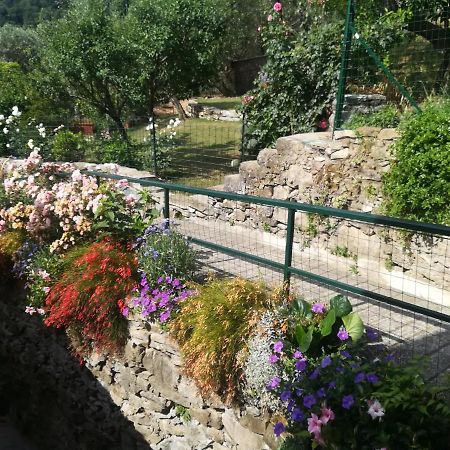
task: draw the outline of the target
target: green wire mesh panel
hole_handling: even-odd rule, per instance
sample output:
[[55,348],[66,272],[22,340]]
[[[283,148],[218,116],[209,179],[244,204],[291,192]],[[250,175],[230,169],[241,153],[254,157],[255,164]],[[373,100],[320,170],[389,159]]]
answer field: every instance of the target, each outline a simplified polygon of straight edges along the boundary
[[345,97],[342,107],[342,121],[337,125],[341,126],[356,112],[365,114],[377,111],[387,104],[392,104],[403,110],[407,106],[417,107],[423,100],[432,95],[447,95],[449,86],[450,46],[450,6],[447,1],[438,0],[430,1],[415,0],[383,1],[371,1],[353,0],[347,18],[349,25],[346,40],[350,45],[343,47],[343,71],[340,82],[345,82]]

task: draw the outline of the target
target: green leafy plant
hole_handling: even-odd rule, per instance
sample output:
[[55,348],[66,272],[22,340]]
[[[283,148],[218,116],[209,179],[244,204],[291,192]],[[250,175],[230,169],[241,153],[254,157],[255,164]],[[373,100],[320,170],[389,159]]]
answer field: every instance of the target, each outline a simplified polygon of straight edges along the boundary
[[350,120],[343,125],[343,128],[351,129],[355,129],[363,127],[395,128],[399,125],[401,118],[400,112],[396,106],[392,105],[387,105],[379,110],[370,114],[364,114],[358,113],[353,115]]
[[139,245],[137,254],[140,268],[145,275],[149,286],[156,286],[159,278],[168,276],[185,280],[192,279],[196,265],[196,260],[197,254],[189,244],[185,237],[175,230],[168,220],[160,224],[156,224],[148,227],[139,239]]
[[394,143],[393,150],[395,158],[390,170],[383,178],[383,190],[385,198],[384,208],[387,213],[393,216],[416,220],[446,224],[450,224],[450,204],[449,200],[450,184],[450,101],[444,100],[428,103],[424,105],[422,114],[413,114],[404,119],[400,126],[401,137]]
[[[315,3],[301,0],[296,9],[287,6],[280,11],[270,11],[271,19],[262,27],[261,34],[262,44],[267,56],[267,63],[262,69],[254,90],[249,93],[244,109],[246,120],[244,143],[247,153],[256,154],[264,147],[271,146],[279,137],[313,130],[319,126],[328,127],[328,116],[326,112],[331,104],[338,78],[338,70],[340,58],[340,43],[343,23],[334,12],[328,11]],[[301,10],[300,17],[295,17],[296,13]]]
[[317,303],[311,304],[302,299],[297,299],[292,302],[287,312],[287,338],[291,345],[299,348],[300,351],[306,354],[316,356],[320,355],[324,352],[329,352],[341,345],[343,341],[351,338],[351,341],[356,342],[361,338],[364,329],[362,321],[357,313],[352,312],[352,307],[347,297],[340,295],[330,298],[329,307],[321,303]]
[[55,135],[51,142],[51,156],[53,160],[58,161],[71,162],[82,161],[84,156],[84,151],[86,143],[82,135],[68,131],[61,131]]
[[176,415],[179,416],[184,423],[189,423],[191,420],[192,419],[191,414],[189,409],[181,405],[176,405],[175,410]]

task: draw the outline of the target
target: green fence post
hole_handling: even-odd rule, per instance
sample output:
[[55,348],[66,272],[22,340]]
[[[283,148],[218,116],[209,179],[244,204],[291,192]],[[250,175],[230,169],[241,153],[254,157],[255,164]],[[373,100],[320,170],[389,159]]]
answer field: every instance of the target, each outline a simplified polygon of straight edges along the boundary
[[170,192],[168,188],[164,188],[164,208],[163,212],[165,220],[170,218],[170,201],[169,196]]
[[294,232],[295,216],[296,210],[289,208],[288,210],[287,227],[286,242],[285,251],[284,274],[284,279],[285,291],[288,296],[290,288],[291,270],[293,254],[293,244]]
[[157,150],[156,129],[156,123],[154,111],[154,109],[152,106],[151,117],[152,122],[151,124],[152,146],[153,165],[154,173],[155,176],[158,176],[157,161]]
[[240,162],[243,162],[244,158],[244,149],[245,129],[245,120],[246,116],[245,113],[245,109],[243,109],[242,116],[241,136],[240,151]]
[[344,104],[346,84],[347,80],[349,58],[352,44],[354,16],[355,15],[354,0],[348,0],[344,36],[342,47],[342,53],[340,73],[339,78],[338,91],[336,99],[336,109],[333,127],[333,131],[340,128],[342,124],[342,112]]

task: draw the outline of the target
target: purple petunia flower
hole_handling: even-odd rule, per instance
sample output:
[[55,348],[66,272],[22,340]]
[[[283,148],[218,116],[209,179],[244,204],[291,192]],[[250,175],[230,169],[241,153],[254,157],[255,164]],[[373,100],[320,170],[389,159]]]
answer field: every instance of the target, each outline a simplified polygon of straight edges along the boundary
[[278,377],[276,376],[268,383],[267,387],[266,385],[267,390],[272,390],[278,387],[281,381],[282,380]]
[[368,340],[373,341],[377,340],[378,338],[378,333],[372,328],[366,328],[366,333]]
[[316,392],[316,396],[319,398],[323,398],[327,395],[326,394],[325,388],[321,388]]
[[314,396],[314,395],[309,394],[311,395],[306,395],[303,400],[303,403],[306,408],[309,409],[314,405],[316,404],[316,400]]
[[332,358],[330,356],[326,356],[322,361],[321,363],[321,367],[324,368],[328,367],[332,362]]
[[279,358],[277,355],[273,354],[269,357],[269,363],[272,364],[276,364],[274,363],[278,362]]
[[162,322],[166,322],[170,316],[170,310],[168,309],[164,311],[160,314],[160,321]]
[[289,400],[291,398],[292,394],[292,392],[290,391],[283,391],[280,396],[281,401],[285,402]]
[[300,351],[298,350],[294,352],[293,356],[295,359],[299,359],[303,357],[303,353]]
[[392,354],[388,354],[385,358],[386,362],[392,362],[396,359],[395,358],[394,354],[390,353]]
[[305,416],[301,409],[297,408],[295,408],[292,412],[291,417],[294,422],[300,422],[304,420]]
[[344,327],[341,327],[337,334],[337,337],[342,341],[348,340],[349,336],[349,335],[347,331]]
[[325,311],[325,305],[321,303],[314,303],[311,308],[312,312],[313,312],[316,314],[323,314]]
[[365,376],[364,372],[360,372],[355,376],[354,381],[357,385],[358,384],[364,381],[365,381],[366,376]]
[[304,371],[306,367],[307,363],[307,360],[305,359],[299,359],[295,364],[295,369],[300,372]]
[[336,381],[334,380],[332,380],[328,385],[328,389],[335,389],[337,385]]
[[281,353],[281,352],[283,348],[283,343],[280,341],[276,342],[273,346],[273,351],[276,353]]
[[354,403],[354,400],[353,395],[349,394],[350,395],[345,395],[342,399],[342,407],[345,409],[350,410]]
[[366,377],[367,381],[374,384],[378,382],[379,381],[379,377],[374,373],[368,373]]
[[343,350],[339,353],[341,353],[341,355],[348,359],[352,359],[352,357],[351,355],[348,351],[344,350]]
[[312,380],[316,380],[318,377],[320,373],[320,372],[319,368],[315,368],[317,369],[314,369],[312,373],[310,374],[309,379]]
[[285,430],[286,429],[284,424],[281,422],[279,422],[275,424],[274,428],[274,432],[275,436],[279,437]]

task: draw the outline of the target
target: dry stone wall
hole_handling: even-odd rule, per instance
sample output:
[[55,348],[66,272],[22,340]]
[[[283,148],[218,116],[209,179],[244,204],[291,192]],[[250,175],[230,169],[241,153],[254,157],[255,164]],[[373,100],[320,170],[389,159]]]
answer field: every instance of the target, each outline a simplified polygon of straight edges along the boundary
[[122,355],[117,357],[95,354],[82,364],[67,349],[68,343],[63,331],[46,328],[39,317],[31,317],[24,312],[23,290],[14,291],[11,286],[2,286],[0,308],[0,355],[2,362],[0,369],[0,399],[9,396],[11,417],[24,431],[33,438],[40,449],[65,450],[230,450],[260,450],[277,448],[269,415],[253,407],[232,408],[223,404],[218,398],[204,399],[192,381],[183,374],[183,363],[176,343],[157,326],[145,324],[140,320],[129,320],[130,337]]

